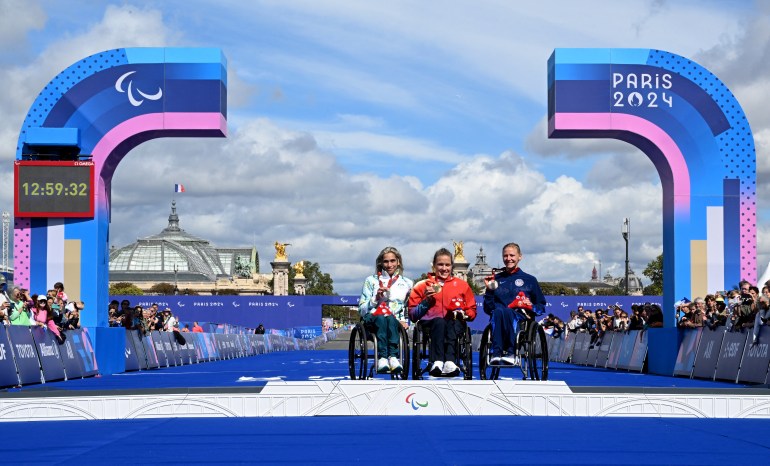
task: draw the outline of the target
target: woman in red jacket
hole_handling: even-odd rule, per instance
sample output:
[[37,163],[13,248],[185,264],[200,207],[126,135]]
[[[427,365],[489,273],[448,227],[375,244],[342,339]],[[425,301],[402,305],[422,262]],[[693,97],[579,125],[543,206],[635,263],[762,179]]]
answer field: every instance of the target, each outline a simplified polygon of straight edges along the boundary
[[414,322],[420,321],[430,335],[430,347],[429,352],[432,364],[430,371],[431,376],[442,376],[453,377],[459,374],[459,369],[455,362],[457,353],[456,344],[458,334],[464,330],[461,320],[472,321],[476,315],[476,303],[474,294],[467,282],[452,275],[453,257],[449,250],[441,248],[433,255],[433,273],[428,274],[428,278],[415,285],[409,298],[408,305],[410,319]]

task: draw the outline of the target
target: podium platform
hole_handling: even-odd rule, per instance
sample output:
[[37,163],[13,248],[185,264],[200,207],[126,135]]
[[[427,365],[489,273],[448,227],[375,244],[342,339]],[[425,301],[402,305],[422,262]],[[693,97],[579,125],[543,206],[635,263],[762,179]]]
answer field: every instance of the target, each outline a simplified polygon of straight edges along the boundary
[[34,390],[4,393],[0,397],[0,421],[104,420],[168,418],[228,418],[356,416],[501,416],[712,418],[770,418],[770,390],[763,388],[674,388],[652,387],[571,387],[564,381],[528,381],[500,380],[496,381],[439,379],[420,381],[371,380],[269,381],[261,386],[232,387],[138,388],[96,390]]

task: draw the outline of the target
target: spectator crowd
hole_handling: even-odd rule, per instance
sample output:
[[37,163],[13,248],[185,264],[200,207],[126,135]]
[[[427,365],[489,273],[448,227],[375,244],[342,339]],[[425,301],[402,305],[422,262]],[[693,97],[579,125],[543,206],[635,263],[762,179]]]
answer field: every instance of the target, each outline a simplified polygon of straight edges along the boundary
[[751,329],[752,335],[752,345],[757,343],[762,326],[767,324],[770,317],[770,281],[766,282],[761,289],[747,281],[743,280],[739,284],[738,289],[717,292],[703,297],[698,297],[691,301],[685,297],[675,303],[678,328],[692,328],[707,327],[713,330],[723,326],[729,331],[740,331],[744,329]]
[[180,328],[179,320],[168,307],[161,312],[157,303],[145,308],[140,305],[131,306],[130,301],[125,299],[120,302],[116,300],[111,301],[108,307],[109,327],[123,327],[130,330],[137,330],[143,335],[147,335],[155,331],[174,332],[177,341],[183,344],[184,337],[179,334],[189,332],[200,333],[204,331],[198,322],[194,322],[192,329],[186,324]]
[[592,343],[601,341],[606,332],[621,332],[629,330],[642,330],[648,328],[663,327],[663,314],[661,308],[656,304],[646,303],[631,305],[631,316],[619,306],[611,305],[606,308],[599,308],[594,310],[586,309],[580,306],[574,311],[570,311],[570,319],[566,322],[552,314],[548,314],[540,323],[548,334],[555,338],[571,333],[586,332],[590,334]]
[[[756,344],[763,326],[770,322],[770,280],[761,289],[744,280],[739,283],[738,289],[720,291],[690,300],[685,297],[675,303],[677,326],[681,328],[697,328],[706,327],[713,330],[723,326],[728,331],[740,331],[744,329],[752,329],[752,344]],[[646,303],[631,306],[631,315],[618,306],[611,305],[606,309],[600,308],[595,310],[585,309],[581,306],[570,312],[570,319],[566,322],[550,313],[539,322],[548,334],[555,338],[574,332],[587,332],[591,334],[591,344],[601,341],[606,332],[621,332],[631,330],[643,330],[650,328],[663,327],[663,312],[657,304]]]
[[84,308],[85,304],[81,301],[70,300],[65,292],[63,283],[59,282],[55,283],[52,288],[41,294],[30,294],[29,290],[19,287],[12,287],[9,291],[4,277],[0,275],[0,321],[5,325],[19,325],[35,327],[45,327],[52,333],[60,344],[66,340],[66,331],[80,328],[80,313]]

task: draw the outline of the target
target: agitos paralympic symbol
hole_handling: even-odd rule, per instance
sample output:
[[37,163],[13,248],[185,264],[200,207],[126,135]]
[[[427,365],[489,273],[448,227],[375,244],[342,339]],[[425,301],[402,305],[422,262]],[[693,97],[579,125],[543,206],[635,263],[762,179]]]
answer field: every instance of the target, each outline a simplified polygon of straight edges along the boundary
[[407,395],[405,401],[407,404],[411,404],[411,406],[413,410],[417,410],[420,408],[426,408],[430,402],[426,401],[425,403],[416,402],[416,400],[412,396],[416,394],[414,392]]

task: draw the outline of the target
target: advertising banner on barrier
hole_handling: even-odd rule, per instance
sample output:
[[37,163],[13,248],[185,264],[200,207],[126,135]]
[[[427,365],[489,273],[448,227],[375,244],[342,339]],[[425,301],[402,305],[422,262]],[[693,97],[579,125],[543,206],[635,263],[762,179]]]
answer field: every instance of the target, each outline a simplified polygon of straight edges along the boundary
[[140,365],[135,343],[131,336],[132,330],[127,330],[125,341],[125,349],[124,353],[125,357],[125,371],[127,372],[136,371],[140,369]]
[[608,359],[609,353],[613,339],[616,338],[617,332],[605,332],[599,347],[595,364],[595,367],[606,367]]
[[230,355],[224,342],[224,336],[221,334],[212,334],[212,341],[216,349],[219,359],[223,360],[230,359]]
[[207,333],[202,334],[204,340],[205,350],[210,361],[221,359],[218,352],[216,345],[216,341],[214,339],[214,334]]
[[267,353],[266,339],[265,335],[254,335],[255,341],[256,339],[257,354],[262,354]]
[[680,345],[678,354],[673,373],[676,376],[683,376],[690,377],[692,373],[698,346],[703,329],[702,327],[697,329],[684,329],[682,332],[682,341]]
[[736,382],[739,368],[746,341],[749,334],[746,332],[726,332],[721,347],[715,373],[715,379]]
[[749,334],[744,350],[740,366],[738,381],[745,383],[763,383],[766,379],[770,362],[770,333],[767,330],[760,332],[756,343],[752,343],[753,335]]
[[206,343],[204,339],[204,333],[194,333],[193,338],[195,342],[195,350],[197,361],[200,362],[209,361],[210,359]]
[[144,335],[140,337],[142,345],[146,359],[148,368],[152,369],[160,367],[159,357],[155,347],[154,343],[149,335]]
[[12,325],[7,328],[8,334],[13,350],[17,367],[19,372],[19,377],[21,385],[35,384],[42,382],[41,375],[42,375],[35,342],[28,326]]
[[186,341],[185,345],[183,345],[184,356],[185,358],[185,364],[193,364],[198,362],[196,350],[196,340],[192,333],[184,333]]
[[137,361],[138,369],[142,370],[146,370],[150,368],[148,364],[147,357],[145,351],[144,345],[142,340],[140,330],[130,330],[126,329],[126,341],[131,343],[135,352],[136,357]]
[[634,347],[631,357],[628,363],[628,370],[642,372],[648,349],[648,331],[638,331],[637,336],[635,340]]
[[595,367],[599,349],[600,341],[597,339],[594,343],[590,344],[585,363],[587,366],[591,366]]
[[622,370],[629,370],[629,366],[636,342],[639,330],[632,330],[627,332],[626,332],[621,346],[616,368]]
[[12,387],[19,384],[16,365],[13,355],[10,341],[7,334],[5,325],[0,325],[0,387]]
[[300,339],[312,339],[318,336],[322,335],[322,326],[305,326],[303,327],[294,327],[294,332],[293,337]]
[[[557,338],[548,337],[547,339],[549,346],[549,354],[550,360],[554,361],[558,361],[561,353],[561,347],[563,343],[563,339]],[[474,346],[474,350],[476,349]]]
[[573,364],[584,365],[586,360],[588,351],[590,344],[590,335],[586,332],[577,332],[576,335],[576,339],[573,351],[572,362]]
[[47,328],[41,327],[32,327],[31,332],[37,348],[43,373],[44,380],[48,382],[64,380],[65,376],[63,363],[59,354],[59,346],[53,335]]
[[565,362],[571,358],[572,352],[574,348],[575,340],[575,333],[569,333],[563,337],[564,341],[561,348],[560,353],[560,361]]
[[83,377],[90,377],[98,374],[98,367],[87,327],[75,330],[67,330],[67,341],[71,341],[75,349],[78,361],[81,366]]
[[182,359],[179,353],[178,345],[176,343],[171,332],[156,332],[159,333],[163,341],[163,345],[166,352],[166,357],[168,358],[170,365],[175,366],[182,366]]
[[[82,364],[79,360],[75,346],[72,341],[72,339],[68,336],[65,342],[60,346],[59,351],[64,367],[67,380],[71,380],[83,377],[83,371]],[[68,335],[71,332],[67,332]]]
[[615,332],[614,337],[611,343],[608,354],[608,358],[606,368],[617,369],[618,363],[620,356],[623,343],[626,337],[626,332]]
[[703,328],[699,344],[697,350],[692,376],[698,378],[713,379],[720,352],[722,341],[726,332],[724,327],[720,327],[714,330]]
[[170,333],[163,331],[153,332],[158,334],[162,342],[163,347],[170,366],[177,366],[181,365],[181,358],[179,355]]
[[173,358],[173,356],[168,354],[164,344],[164,341],[161,334],[163,332],[152,332],[149,336],[158,359],[159,367],[169,367],[172,365],[171,361]]

